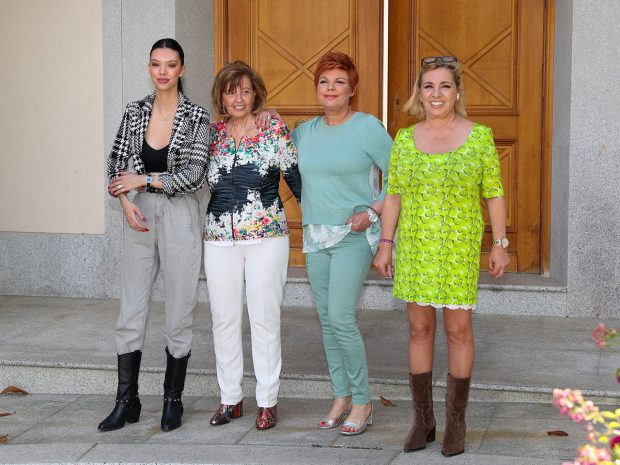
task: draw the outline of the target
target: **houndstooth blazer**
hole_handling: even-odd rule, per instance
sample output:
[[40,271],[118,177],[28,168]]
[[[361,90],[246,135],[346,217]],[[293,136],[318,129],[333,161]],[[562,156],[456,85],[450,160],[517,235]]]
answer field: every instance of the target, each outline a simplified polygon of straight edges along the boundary
[[[180,98],[174,118],[167,159],[167,171],[160,175],[164,193],[169,197],[198,190],[202,187],[206,178],[210,133],[210,122],[207,110],[189,101],[186,96],[180,93]],[[139,174],[145,174],[145,168],[141,157],[143,141],[153,108],[155,92],[142,100],[129,103],[126,107],[122,121],[107,162],[109,181],[119,176],[120,171],[127,170],[130,161],[133,165],[133,170]]]

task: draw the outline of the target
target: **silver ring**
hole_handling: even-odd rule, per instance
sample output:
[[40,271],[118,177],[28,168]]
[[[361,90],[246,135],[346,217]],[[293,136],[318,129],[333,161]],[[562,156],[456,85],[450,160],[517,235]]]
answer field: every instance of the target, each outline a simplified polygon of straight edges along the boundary
[[120,184],[116,186],[116,189],[120,189],[123,188],[122,184]]

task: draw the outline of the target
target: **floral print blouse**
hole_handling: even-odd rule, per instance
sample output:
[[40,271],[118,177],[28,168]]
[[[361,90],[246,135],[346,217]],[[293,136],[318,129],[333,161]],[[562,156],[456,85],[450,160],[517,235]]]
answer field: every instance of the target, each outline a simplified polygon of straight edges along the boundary
[[203,235],[203,241],[243,241],[288,235],[289,231],[282,203],[278,191],[281,174],[299,203],[301,196],[301,179],[297,165],[297,151],[288,128],[284,122],[274,119],[266,129],[259,128],[257,136],[242,137],[236,149],[234,138],[227,133],[227,120],[212,123],[211,155],[208,166],[207,182],[211,192]]

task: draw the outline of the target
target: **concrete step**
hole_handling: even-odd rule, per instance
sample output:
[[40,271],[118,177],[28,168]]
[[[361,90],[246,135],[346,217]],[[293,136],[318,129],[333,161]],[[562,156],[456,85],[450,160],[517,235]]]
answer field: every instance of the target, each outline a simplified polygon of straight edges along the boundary
[[[1,371],[0,386],[16,385],[30,393],[47,394],[106,394],[112,396],[116,393],[116,365],[101,366],[66,363],[53,364],[32,362],[28,363],[0,360]],[[511,402],[550,403],[553,387],[535,385],[522,385],[478,383],[473,382],[471,386],[470,402]],[[305,398],[328,399],[332,398],[332,390],[328,376],[310,375],[295,373],[283,373],[281,377],[280,398]],[[373,399],[378,400],[382,397],[392,400],[409,400],[411,396],[407,379],[370,378],[371,395]],[[185,392],[189,396],[216,395],[219,391],[215,371],[203,369],[188,369]],[[164,368],[156,367],[142,367],[139,380],[140,393],[144,395],[163,395]],[[588,399],[597,403],[612,404],[620,404],[620,391],[586,388],[581,390]],[[253,372],[247,370],[244,374],[244,397],[254,397],[255,381]],[[433,382],[433,394],[435,399],[443,399],[445,395],[446,380],[436,378]]]
[[[591,398],[604,402],[619,402],[620,390],[613,375],[618,364],[617,353],[596,349],[589,334],[599,321],[567,318],[474,314],[476,349],[472,391],[472,400],[549,402],[553,388],[580,388]],[[15,385],[35,393],[115,394],[116,362],[113,330],[118,311],[118,301],[111,300],[0,296],[0,308],[3,336],[0,340],[0,386]],[[330,398],[331,394],[319,323],[314,309],[284,307],[282,314],[282,396],[293,398]],[[401,311],[367,311],[359,313],[358,323],[365,341],[373,397],[409,399],[407,357],[407,315]],[[194,317],[194,340],[186,390],[187,395],[217,395],[217,388],[209,307],[200,303]],[[152,304],[145,345],[140,383],[141,393],[159,395],[162,391],[164,365],[163,304],[158,302]],[[438,323],[434,371],[434,382],[437,398],[442,398],[448,371],[446,343],[440,317]],[[246,318],[243,338],[246,374],[245,391],[251,397],[254,388],[251,357],[249,324]],[[620,320],[609,320],[607,324],[620,328]]]
[[[569,316],[566,311],[566,302],[567,290],[566,286],[552,279],[540,275],[520,273],[509,273],[497,280],[485,272],[480,273],[477,314],[556,316]],[[365,310],[406,310],[405,302],[392,296],[393,281],[383,278],[376,270],[369,270],[357,308]],[[305,268],[289,268],[283,305],[293,307],[313,307],[314,303],[309,282]],[[202,300],[207,302],[206,287],[206,280],[201,280],[201,287],[205,288],[201,293]]]
[[[476,312],[480,314],[515,315],[577,317],[581,315],[572,315],[567,313],[567,286],[553,279],[534,274],[518,273],[509,273],[497,280],[485,272],[481,272],[479,283],[479,297]],[[405,310],[405,303],[392,295],[392,280],[387,280],[374,270],[369,270],[357,308],[364,310]],[[305,268],[297,268],[290,267],[282,304],[287,307],[314,307],[311,289]],[[209,303],[206,280],[203,275],[199,282],[199,302]],[[163,300],[163,294],[160,280],[158,280],[153,291],[153,300]]]

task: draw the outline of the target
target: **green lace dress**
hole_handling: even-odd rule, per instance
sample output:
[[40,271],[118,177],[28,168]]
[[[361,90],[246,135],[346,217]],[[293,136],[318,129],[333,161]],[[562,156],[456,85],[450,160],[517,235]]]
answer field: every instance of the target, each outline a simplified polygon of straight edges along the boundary
[[399,218],[395,260],[394,295],[406,301],[435,307],[474,309],[477,301],[477,288],[481,243],[484,227],[481,211],[480,197],[489,198],[503,196],[503,189],[500,175],[499,160],[495,147],[491,128],[474,123],[469,137],[461,147],[452,152],[441,154],[426,154],[417,150],[413,136],[413,126],[401,129],[395,138],[391,154],[387,193],[401,195],[401,209]]

